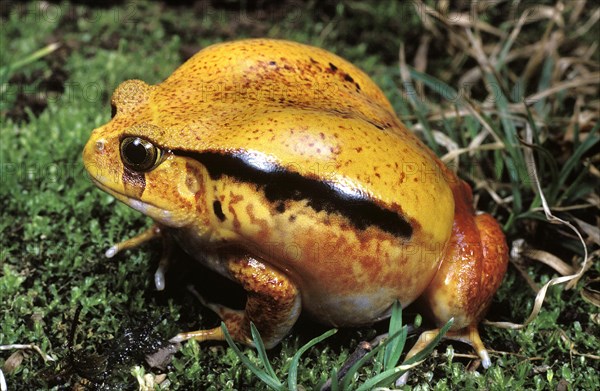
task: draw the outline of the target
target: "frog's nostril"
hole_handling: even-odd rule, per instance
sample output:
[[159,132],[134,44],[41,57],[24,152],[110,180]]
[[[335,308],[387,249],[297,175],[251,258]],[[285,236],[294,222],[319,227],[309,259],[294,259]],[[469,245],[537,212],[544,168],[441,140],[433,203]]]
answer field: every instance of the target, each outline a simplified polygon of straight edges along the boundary
[[102,152],[104,150],[105,144],[105,140],[103,139],[99,140],[98,140],[95,145],[97,153],[98,152]]

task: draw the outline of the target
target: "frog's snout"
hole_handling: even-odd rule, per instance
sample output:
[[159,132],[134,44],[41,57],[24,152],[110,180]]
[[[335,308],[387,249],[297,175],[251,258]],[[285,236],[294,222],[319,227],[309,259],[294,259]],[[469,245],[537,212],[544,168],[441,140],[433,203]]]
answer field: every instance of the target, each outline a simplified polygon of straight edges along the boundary
[[85,146],[82,153],[82,157],[85,169],[92,180],[96,183],[100,183],[105,186],[114,187],[111,183],[118,184],[120,181],[118,177],[120,173],[118,169],[119,164],[115,164],[116,160],[120,159],[117,153],[109,148],[109,142],[103,137],[96,137],[92,134]]

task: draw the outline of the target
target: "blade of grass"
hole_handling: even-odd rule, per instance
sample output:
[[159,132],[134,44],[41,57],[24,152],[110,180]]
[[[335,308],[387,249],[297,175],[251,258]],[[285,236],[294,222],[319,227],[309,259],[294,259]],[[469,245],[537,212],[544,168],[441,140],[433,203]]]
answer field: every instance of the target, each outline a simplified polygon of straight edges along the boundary
[[[540,76],[537,91],[544,91],[548,89],[552,86],[552,73],[555,66],[555,62],[553,56],[548,56],[544,62]],[[536,111],[541,117],[545,119],[550,111],[550,106],[546,104],[548,97],[543,97],[534,104]]]
[[290,390],[294,391],[298,389],[297,384],[297,373],[299,364],[300,356],[313,346],[329,337],[333,335],[337,332],[337,329],[332,329],[313,339],[303,346],[297,351],[293,357],[290,367],[288,378],[288,385]]
[[442,81],[434,77],[416,70],[411,67],[408,67],[410,74],[411,78],[415,79],[422,82],[435,92],[442,96],[444,99],[455,102],[462,100],[458,91]]
[[584,154],[595,145],[600,142],[600,138],[598,135],[598,131],[600,128],[600,123],[596,123],[596,124],[584,141],[574,150],[572,156],[566,161],[560,174],[559,181],[560,187],[564,184],[573,170],[574,170],[577,165],[581,164],[581,159]]
[[29,64],[34,62],[43,57],[51,53],[60,47],[60,43],[52,43],[38,50],[23,58],[5,66],[0,68],[0,87],[3,91],[4,87],[5,89],[4,84],[8,82],[8,80],[14,71]]
[[413,83],[409,82],[405,82],[403,85],[407,95],[409,99],[408,100],[413,108],[413,112],[417,118],[418,122],[423,126],[423,133],[428,144],[436,154],[439,154],[439,149],[437,144],[433,136],[433,131],[426,117],[427,115],[427,108],[420,102],[414,87]]
[[[532,129],[534,142],[533,144],[528,144],[522,141],[524,144],[538,152],[540,157],[538,163],[540,171],[547,172],[546,168],[546,164],[548,164],[550,169],[550,184],[557,184],[559,172],[557,163],[555,157],[545,148],[541,147],[541,142],[539,138],[540,131],[534,119],[529,106],[525,104],[524,106],[527,114],[527,120]],[[559,188],[558,186],[552,186],[549,191],[548,199],[552,201],[556,200]],[[541,205],[541,200],[538,194],[530,204],[529,209],[535,208]]]
[[420,361],[427,357],[447,332],[454,323],[454,318],[451,318],[440,330],[437,336],[422,350],[409,359],[405,361],[405,365],[411,364],[414,362]]
[[425,348],[399,366],[388,370],[381,373],[368,380],[359,387],[358,387],[356,391],[366,391],[371,390],[377,387],[382,387],[388,385],[396,380],[405,372],[427,357],[447,332],[454,322],[452,317],[440,330],[440,331],[436,336]]
[[597,187],[597,182],[588,184],[583,181],[589,177],[589,170],[583,169],[578,175],[569,185],[563,192],[560,197],[556,202],[557,205],[570,204],[574,203],[578,199],[584,197],[586,194],[594,192]]
[[264,371],[257,367],[242,353],[233,340],[230,335],[224,322],[222,322],[221,327],[223,331],[225,339],[228,344],[246,367],[252,371],[256,376],[268,386],[275,390],[280,391],[285,390],[283,384],[277,379],[270,376]]
[[339,390],[338,373],[336,366],[335,368],[334,366],[331,372],[331,391],[337,391]]
[[[454,122],[447,118],[445,113],[442,113],[442,119],[441,123],[444,129],[444,133],[448,135],[452,140],[459,140],[460,138],[456,130],[457,129],[462,129],[461,122],[463,121],[463,117],[457,116]],[[458,105],[455,105],[455,107],[458,112]]]
[[403,351],[407,333],[407,327],[402,325],[402,307],[398,301],[395,301],[392,307],[392,309],[388,335],[393,335],[401,331],[400,337],[397,344],[390,344],[385,348],[384,363],[384,370],[388,370],[396,366]]
[[[494,67],[496,72],[500,72],[507,64],[505,62],[509,53],[517,39],[525,22],[528,20],[529,10],[525,10],[521,15],[507,39],[506,39],[502,48],[499,54],[498,54],[496,63]],[[522,84],[520,80],[518,84]]]
[[528,178],[523,155],[520,149],[520,144],[517,138],[517,131],[513,122],[510,118],[510,111],[508,105],[508,100],[500,87],[494,75],[488,73],[485,75],[488,85],[495,86],[494,90],[496,102],[500,117],[504,137],[504,144],[508,155],[505,160],[509,176],[511,183],[513,199],[513,213],[508,222],[512,222],[515,216],[521,213],[522,209],[521,183]]
[[394,340],[402,335],[402,329],[396,333],[390,336],[383,342],[364,356],[353,365],[347,372],[342,380],[341,387],[342,390],[346,390],[350,389],[350,383],[356,372],[365,364],[373,358],[379,351],[387,346]]
[[[411,78],[421,82],[447,100],[455,103],[462,100],[459,93],[453,88],[438,79],[424,73],[419,72],[411,67],[407,66]],[[413,105],[414,111],[419,121],[423,126],[425,136],[428,144],[436,154],[440,153],[439,148],[433,137],[433,132],[429,123],[426,118],[427,111],[421,102],[418,101],[417,94],[412,87],[412,93],[408,94],[410,101]],[[412,86],[412,83],[408,83]]]
[[355,390],[357,391],[368,391],[378,387],[384,387],[394,382],[408,370],[413,367],[418,365],[418,363],[414,363],[410,365],[403,364],[383,372],[369,379],[364,383]]
[[253,339],[255,345],[259,356],[265,367],[266,372],[273,378],[279,380],[272,367],[268,358],[264,344],[257,329],[255,325],[252,321],[250,325],[251,328],[251,332]]
[[528,178],[520,173],[519,168],[525,169],[524,165],[519,166],[513,159],[512,156],[506,156],[504,161],[507,169],[507,173],[511,181],[512,192],[513,200],[513,208],[511,216],[515,216],[519,214],[522,210],[522,198],[520,189],[521,183],[520,178],[523,177],[523,182]]
[[506,141],[490,124],[490,120],[477,110],[474,103],[471,102],[453,88],[436,78],[408,67],[410,71],[411,78],[421,82],[447,100],[451,100],[454,104],[465,107],[481,125],[499,142],[505,143]]
[[423,132],[427,143],[432,150],[438,155],[440,154],[439,147],[435,140],[432,129],[426,117],[429,109],[421,100],[414,86],[410,73],[410,67],[406,66],[404,47],[401,43],[400,54],[400,74],[406,94],[416,116],[419,122],[423,127]]
[[414,111],[417,118],[419,122],[423,127],[423,133],[427,142],[428,146],[439,156],[441,152],[438,144],[435,139],[431,125],[427,119],[427,111],[421,111],[416,106]]

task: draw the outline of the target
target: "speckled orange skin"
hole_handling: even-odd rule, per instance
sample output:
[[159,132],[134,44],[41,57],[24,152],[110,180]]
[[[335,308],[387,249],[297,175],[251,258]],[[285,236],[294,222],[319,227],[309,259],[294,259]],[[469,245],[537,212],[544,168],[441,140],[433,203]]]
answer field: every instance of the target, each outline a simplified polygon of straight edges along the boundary
[[[455,330],[478,324],[506,270],[507,254],[504,236],[491,215],[474,215],[470,189],[439,161],[435,155],[399,121],[380,89],[362,71],[341,58],[318,48],[285,41],[260,39],[231,42],[207,47],[184,64],[162,83],[153,87],[135,79],[122,83],[111,99],[117,113],[111,121],[93,132],[83,152],[84,164],[97,186],[151,217],[191,254],[211,268],[240,283],[250,295],[245,312],[239,313],[214,305],[237,340],[249,343],[248,323],[253,320],[269,347],[278,343],[296,321],[300,306],[318,320],[336,326],[364,325],[386,317],[395,299],[406,306],[419,298],[438,324],[455,316]],[[123,164],[119,146],[124,137],[140,137],[163,151],[161,163],[147,172],[133,172]],[[185,334],[182,338],[223,339],[218,330]],[[395,218],[402,223],[402,230],[389,225]],[[287,184],[298,187],[291,191],[284,189]],[[281,177],[288,181],[285,186],[278,183]],[[246,166],[239,169],[240,158]]]

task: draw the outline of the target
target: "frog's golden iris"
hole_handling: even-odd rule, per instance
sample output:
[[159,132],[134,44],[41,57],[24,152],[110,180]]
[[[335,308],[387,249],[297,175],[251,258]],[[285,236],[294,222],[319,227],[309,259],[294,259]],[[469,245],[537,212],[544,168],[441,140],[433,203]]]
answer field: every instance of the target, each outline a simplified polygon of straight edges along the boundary
[[162,156],[162,151],[149,141],[136,137],[127,137],[122,140],[120,149],[122,163],[128,168],[135,171],[142,172],[150,171],[159,164]]
[[[110,249],[108,256],[155,236],[177,241],[182,248],[209,267],[241,284],[249,295],[244,312],[212,304],[237,341],[250,343],[250,321],[255,323],[268,348],[277,344],[295,323],[301,308],[321,322],[337,326],[365,325],[389,316],[390,307],[397,299],[405,306],[416,301],[438,326],[456,318],[449,336],[472,343],[486,367],[491,363],[476,329],[501,281],[507,266],[507,246],[499,225],[489,214],[475,214],[470,187],[444,166],[434,154],[399,121],[380,89],[361,70],[339,57],[321,49],[287,41],[253,39],[215,45],[201,51],[155,87],[135,79],[122,83],[113,94],[114,119],[94,131],[83,152],[84,163],[98,187],[154,219],[158,227]],[[174,341],[224,339],[219,327],[178,335]],[[423,348],[429,335],[425,333],[408,356]],[[163,288],[165,264],[161,263],[156,286]]]

